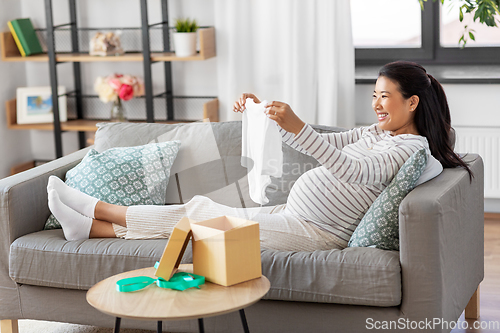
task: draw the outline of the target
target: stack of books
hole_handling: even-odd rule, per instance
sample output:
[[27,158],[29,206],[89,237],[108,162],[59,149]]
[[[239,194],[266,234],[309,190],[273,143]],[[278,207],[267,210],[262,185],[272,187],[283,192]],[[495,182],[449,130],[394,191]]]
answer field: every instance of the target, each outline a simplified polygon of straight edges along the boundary
[[31,21],[29,18],[22,18],[24,19],[19,19],[8,21],[8,25],[12,35],[18,47],[20,52],[23,57],[36,54],[43,53],[43,50],[40,43]]

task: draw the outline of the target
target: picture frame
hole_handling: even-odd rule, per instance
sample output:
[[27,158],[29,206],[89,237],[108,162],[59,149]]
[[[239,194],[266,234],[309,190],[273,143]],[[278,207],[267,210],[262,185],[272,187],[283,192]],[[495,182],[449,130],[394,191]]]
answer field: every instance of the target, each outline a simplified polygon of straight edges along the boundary
[[[50,86],[46,86],[42,87],[23,87],[17,88],[16,95],[17,99],[16,104],[17,124],[49,123],[53,123],[52,98],[52,91]],[[61,122],[67,121],[67,103],[66,88],[62,86],[58,86],[59,118]]]

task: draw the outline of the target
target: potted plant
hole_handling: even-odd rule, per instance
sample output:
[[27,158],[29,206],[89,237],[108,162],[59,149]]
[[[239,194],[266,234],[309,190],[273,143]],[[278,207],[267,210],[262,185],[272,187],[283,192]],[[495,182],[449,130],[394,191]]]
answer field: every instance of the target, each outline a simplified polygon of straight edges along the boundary
[[[464,18],[464,14],[474,13],[473,21],[479,20],[480,23],[485,24],[490,27],[498,27],[497,22],[500,22],[499,18],[500,16],[500,0],[466,0],[462,2],[456,1],[457,5],[460,5],[459,10],[459,19],[461,23]],[[464,48],[468,39],[475,40],[474,30],[471,29],[465,24],[463,33],[458,42]],[[418,0],[423,11],[424,8],[423,3],[428,1],[426,0]],[[444,5],[444,0],[439,1]]]
[[196,54],[197,31],[198,27],[196,20],[184,19],[177,19],[175,25],[176,31],[174,34],[174,40],[175,52],[176,56],[181,57],[187,57]]

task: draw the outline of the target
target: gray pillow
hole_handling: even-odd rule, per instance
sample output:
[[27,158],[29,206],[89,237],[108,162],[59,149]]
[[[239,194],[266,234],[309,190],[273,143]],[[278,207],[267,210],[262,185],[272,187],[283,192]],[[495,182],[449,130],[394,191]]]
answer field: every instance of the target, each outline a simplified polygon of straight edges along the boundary
[[[170,175],[170,171],[180,147],[179,140],[132,147],[123,147],[111,148],[99,154],[95,149],[91,149],[78,165],[68,171],[66,175],[66,184],[98,199],[105,202],[124,206],[137,205],[165,205],[166,191]],[[46,222],[45,229],[61,228],[59,223],[52,214]]]
[[391,182],[382,192],[372,204],[362,219],[352,235],[348,244],[349,247],[374,247],[387,250],[399,250],[399,207],[401,202],[404,198],[414,187],[426,166],[427,160],[427,153],[423,148],[416,152],[405,162]]

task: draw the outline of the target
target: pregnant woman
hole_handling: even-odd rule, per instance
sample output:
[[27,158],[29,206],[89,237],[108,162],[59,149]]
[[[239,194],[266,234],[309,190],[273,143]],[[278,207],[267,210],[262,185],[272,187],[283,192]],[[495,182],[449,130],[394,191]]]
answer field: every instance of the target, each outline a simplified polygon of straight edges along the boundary
[[[345,248],[354,230],[364,214],[377,197],[391,181],[405,161],[414,153],[423,148],[445,167],[465,167],[472,177],[469,168],[453,151],[449,143],[450,113],[443,87],[422,66],[411,62],[396,62],[385,65],[380,71],[373,93],[372,106],[379,123],[339,133],[319,134],[296,115],[288,104],[275,101],[267,104],[265,114],[279,126],[283,141],[295,149],[315,158],[321,165],[301,175],[292,188],[286,203],[278,206],[250,208],[234,208],[219,204],[203,196],[195,196],[187,204],[158,206],[119,206],[106,203],[69,187],[57,177],[51,176],[47,187],[50,210],[61,224],[67,240],[109,237],[132,239],[168,238],[175,224],[184,216],[199,221],[225,215],[247,218],[259,222],[262,247],[279,250],[308,251]],[[243,94],[234,106],[234,112],[244,112],[246,99],[251,98],[257,103],[261,103],[254,94]]]

